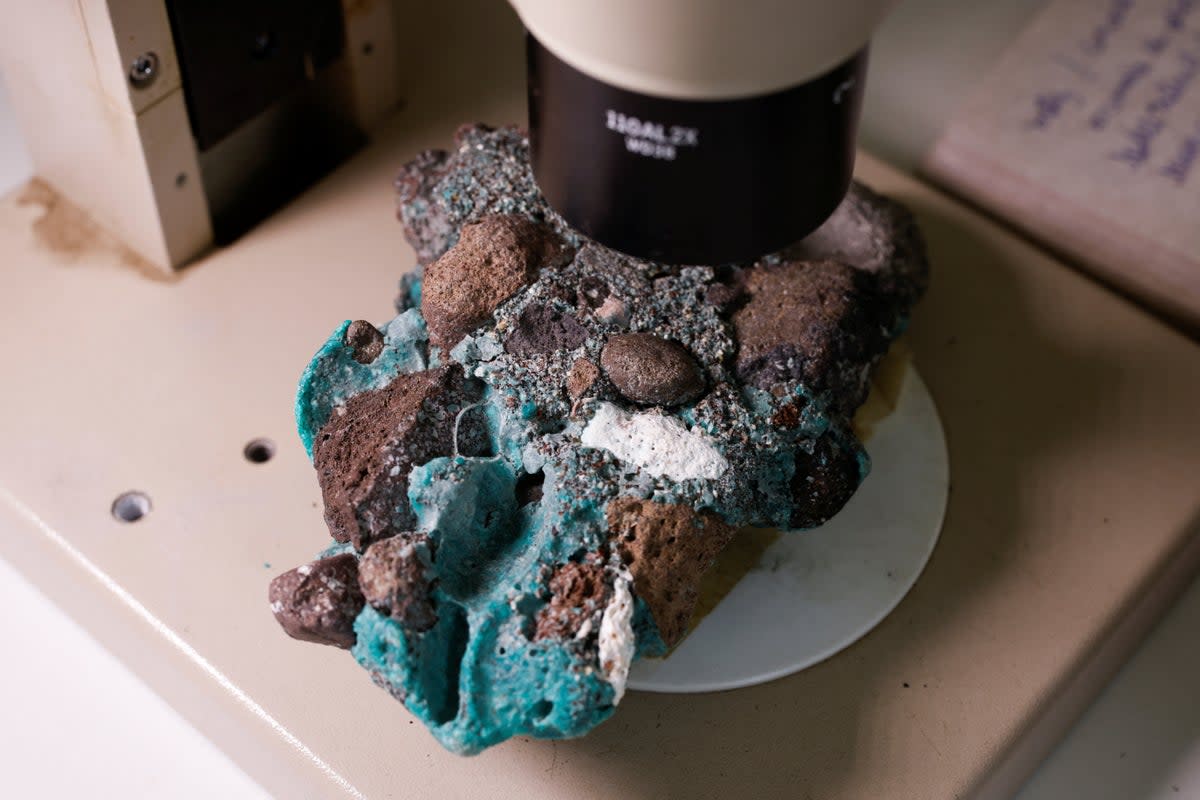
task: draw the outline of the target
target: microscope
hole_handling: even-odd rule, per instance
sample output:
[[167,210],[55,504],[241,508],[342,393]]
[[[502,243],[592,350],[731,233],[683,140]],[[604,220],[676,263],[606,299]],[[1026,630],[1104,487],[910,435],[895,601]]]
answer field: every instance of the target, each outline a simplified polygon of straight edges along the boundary
[[[671,263],[715,264],[751,260],[800,239],[820,225],[843,199],[850,181],[870,35],[894,0],[653,0],[510,0],[527,31],[528,122],[535,176],[547,200],[576,229],[606,245],[634,256]],[[0,33],[0,62],[39,177],[131,248],[147,264],[168,274],[216,246],[228,244],[343,162],[400,100],[399,59],[430,12],[405,3],[314,0],[83,0],[22,7],[22,30]],[[480,13],[465,2],[454,14]]]
[[887,0],[857,0],[836,4],[812,0],[611,0],[599,1],[511,0],[527,30],[529,126],[534,174],[546,199],[571,225],[610,247],[639,257],[671,263],[715,264],[750,260],[796,241],[818,227],[842,201],[851,180],[870,36],[892,3]]

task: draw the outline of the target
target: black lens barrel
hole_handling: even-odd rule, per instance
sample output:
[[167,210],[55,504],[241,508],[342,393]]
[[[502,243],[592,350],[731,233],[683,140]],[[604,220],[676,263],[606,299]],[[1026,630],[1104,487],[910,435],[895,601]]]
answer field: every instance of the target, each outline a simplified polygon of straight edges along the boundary
[[781,91],[735,100],[684,100],[644,95],[611,86],[569,66],[529,35],[527,41],[530,134],[534,175],[546,199],[568,222],[593,239],[630,255],[670,263],[713,264],[748,261],[801,239],[824,222],[845,196],[853,171],[856,133],[867,59],[865,48],[837,67],[809,81]]

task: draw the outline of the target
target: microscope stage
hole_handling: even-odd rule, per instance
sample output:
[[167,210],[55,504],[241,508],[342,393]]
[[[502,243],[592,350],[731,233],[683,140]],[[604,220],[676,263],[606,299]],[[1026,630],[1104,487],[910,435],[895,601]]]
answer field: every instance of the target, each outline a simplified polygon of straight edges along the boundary
[[[273,793],[280,797],[405,796],[480,797],[1001,797],[1021,783],[1194,571],[1198,559],[1200,352],[1195,343],[982,216],[865,155],[858,159],[859,178],[911,205],[929,240],[934,279],[909,331],[915,361],[941,416],[949,446],[950,495],[942,537],[911,593],[867,636],[810,669],[751,688],[694,695],[630,692],[612,719],[585,738],[562,742],[514,740],[469,760],[449,754],[342,651],[297,643],[282,634],[266,603],[267,582],[279,571],[312,558],[325,536],[317,480],[295,433],[291,407],[299,373],[330,332],[345,319],[388,320],[398,279],[414,262],[395,217],[390,180],[396,168],[424,148],[445,146],[459,122],[521,119],[520,74],[512,74],[491,96],[432,88],[375,131],[373,145],[249,234],[164,281],[136,269],[137,260],[44,187],[28,187],[0,201],[0,325],[6,353],[0,435],[0,551]],[[260,437],[272,440],[274,457],[255,464],[243,450]],[[113,501],[129,490],[145,494],[116,508],[137,522],[116,520]],[[797,613],[776,605],[759,611],[765,617]]]

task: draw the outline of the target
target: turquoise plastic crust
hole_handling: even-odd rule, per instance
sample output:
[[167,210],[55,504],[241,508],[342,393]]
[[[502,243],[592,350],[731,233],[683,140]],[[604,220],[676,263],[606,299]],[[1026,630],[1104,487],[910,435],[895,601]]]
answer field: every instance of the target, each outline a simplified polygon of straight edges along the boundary
[[351,349],[344,346],[343,339],[351,321],[346,321],[332,334],[307,367],[301,379],[295,405],[295,413],[301,440],[311,460],[313,438],[327,420],[332,410],[360,392],[382,388],[398,374],[424,370],[428,366],[423,354],[428,337],[424,320],[415,307],[395,317],[384,330],[384,349],[375,362],[365,365],[354,360]]
[[[613,689],[582,649],[547,640],[535,641],[529,628],[536,608],[538,564],[557,564],[584,542],[556,534],[544,522],[545,509],[573,505],[573,498],[560,497],[518,510],[514,502],[516,475],[503,457],[477,458],[439,458],[412,470],[409,495],[419,529],[430,533],[436,548],[439,580],[433,594],[439,618],[434,628],[418,637],[408,637],[399,624],[367,605],[356,621],[357,642],[352,652],[357,661],[407,706],[450,751],[469,755],[518,734],[544,739],[580,736],[610,716],[615,706]],[[636,602],[634,627],[642,653],[661,654],[665,649],[644,603]],[[587,513],[585,503],[574,511]]]
[[457,458],[442,458],[413,470],[409,495],[422,530],[435,532],[439,581],[434,598],[439,617],[434,629],[418,637],[407,638],[398,624],[368,606],[356,620],[355,658],[418,716],[445,747],[459,753],[474,753],[517,734],[543,738],[561,738],[581,735],[612,714],[613,686],[577,652],[556,642],[530,640],[528,610],[510,598],[535,595],[538,556],[553,548],[539,514],[518,512],[513,501],[516,475],[503,459]]
[[[584,734],[614,713],[614,690],[595,664],[595,654],[561,641],[534,640],[530,626],[539,605],[539,565],[554,565],[599,546],[603,515],[592,500],[565,492],[545,494],[539,503],[516,507],[516,464],[534,469],[522,447],[538,434],[530,420],[537,409],[525,403],[512,410],[489,387],[480,406],[467,412],[487,415],[495,457],[440,457],[411,471],[408,496],[420,530],[428,534],[436,552],[437,581],[433,595],[438,619],[434,628],[418,636],[407,635],[400,624],[367,605],[354,623],[358,641],[352,652],[357,661],[429,728],[442,745],[459,754],[473,754],[511,737],[566,738]],[[384,387],[396,374],[428,368],[426,327],[417,309],[407,310],[386,326],[384,352],[369,366],[356,362],[342,342],[348,322],[338,328],[313,359],[301,379],[296,405],[299,434],[311,458],[312,440],[333,411],[356,393]],[[636,599],[633,623],[639,655],[662,655],[666,650],[644,602]],[[542,464],[546,488],[564,485],[566,475],[580,466],[568,459],[564,464]],[[346,545],[335,545],[325,554],[350,551]]]
[[[376,681],[404,703],[448,750],[471,755],[513,736],[568,738],[586,733],[613,714],[616,693],[599,668],[595,650],[573,640],[534,637],[534,617],[543,604],[546,575],[551,568],[602,549],[608,536],[603,507],[614,490],[715,509],[736,525],[773,510],[720,503],[700,482],[641,484],[642,478],[615,461],[580,446],[545,449],[546,441],[579,441],[577,421],[558,432],[546,432],[536,399],[508,376],[491,366],[500,348],[495,338],[486,335],[466,338],[448,357],[485,382],[482,402],[461,412],[484,415],[494,455],[487,457],[444,456],[411,470],[407,495],[420,531],[429,535],[437,577],[432,593],[437,619],[432,629],[415,635],[368,604],[356,619],[354,656]],[[356,362],[342,340],[349,322],[340,326],[316,355],[301,379],[296,406],[299,434],[310,456],[313,438],[335,409],[355,394],[386,386],[396,375],[437,366],[430,356],[425,324],[418,310],[410,307],[386,326],[384,352],[369,366]],[[782,492],[791,473],[791,447],[781,442],[773,458],[761,453],[753,472],[740,476]],[[645,603],[635,597],[633,626],[637,657],[661,655],[667,651]],[[820,400],[799,386],[793,392],[808,401],[794,436],[816,437],[831,424]],[[543,472],[542,501],[518,507],[515,499],[518,476]],[[783,400],[751,388],[743,389],[751,417],[767,417]],[[747,416],[741,428],[751,440],[776,434]],[[679,415],[689,424],[706,430],[713,421],[686,408]],[[862,475],[870,468],[864,451],[859,451]],[[419,298],[419,280],[408,291]]]

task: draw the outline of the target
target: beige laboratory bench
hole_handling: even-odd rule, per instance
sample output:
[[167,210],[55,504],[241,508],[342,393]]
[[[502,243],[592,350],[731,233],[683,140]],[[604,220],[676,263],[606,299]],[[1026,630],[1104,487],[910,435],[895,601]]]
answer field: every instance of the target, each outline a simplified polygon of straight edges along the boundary
[[[264,602],[268,577],[311,556],[324,538],[316,479],[293,432],[290,408],[298,371],[343,318],[387,319],[397,278],[414,263],[393,216],[390,176],[421,148],[445,144],[459,121],[518,121],[524,113],[516,40],[503,31],[496,47],[450,50],[455,66],[411,93],[406,107],[375,133],[373,146],[231,248],[216,251],[169,282],[148,277],[125,251],[41,188],[26,187],[0,201],[0,339],[6,346],[0,429],[0,555],[30,577],[270,791],[281,797],[714,797],[919,798],[1007,796],[1051,746],[1198,566],[1200,508],[1200,347],[977,213],[863,155],[859,177],[911,205],[927,233],[936,275],[910,331],[916,361],[940,408],[949,441],[953,487],[943,537],[916,588],[884,623],[850,649],[800,674],[751,689],[690,697],[630,693],[613,719],[584,739],[567,742],[512,741],[469,760],[448,754],[342,652],[295,643],[281,634]],[[121,525],[108,512],[115,495],[128,488],[146,491],[155,509],[136,525]],[[241,448],[258,435],[276,440],[279,454],[265,466],[244,461]],[[478,81],[470,61],[487,57],[499,64]]]

